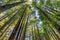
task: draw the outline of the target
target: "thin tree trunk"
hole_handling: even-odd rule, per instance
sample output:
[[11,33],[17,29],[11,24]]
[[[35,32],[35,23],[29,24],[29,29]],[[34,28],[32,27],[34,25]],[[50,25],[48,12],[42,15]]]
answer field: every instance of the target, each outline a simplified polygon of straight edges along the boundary
[[1,6],[0,7],[0,12],[2,12],[13,7],[23,3],[25,3],[25,1],[23,2],[17,2],[12,4],[8,4]]
[[23,18],[26,7],[25,8],[21,16],[21,17],[17,23],[11,34],[11,37],[10,35],[9,40],[14,40],[15,36],[20,24],[22,19]]

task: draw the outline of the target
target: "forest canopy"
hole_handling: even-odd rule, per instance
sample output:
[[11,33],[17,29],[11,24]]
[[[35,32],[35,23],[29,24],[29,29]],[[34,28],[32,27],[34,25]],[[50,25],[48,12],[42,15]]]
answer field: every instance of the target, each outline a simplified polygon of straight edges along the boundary
[[60,40],[60,0],[0,0],[0,40]]

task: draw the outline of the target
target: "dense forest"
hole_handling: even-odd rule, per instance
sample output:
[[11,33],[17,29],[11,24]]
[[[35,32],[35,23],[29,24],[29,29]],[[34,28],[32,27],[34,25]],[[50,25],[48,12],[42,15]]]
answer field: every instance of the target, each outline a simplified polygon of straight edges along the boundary
[[60,0],[0,0],[0,40],[60,40]]

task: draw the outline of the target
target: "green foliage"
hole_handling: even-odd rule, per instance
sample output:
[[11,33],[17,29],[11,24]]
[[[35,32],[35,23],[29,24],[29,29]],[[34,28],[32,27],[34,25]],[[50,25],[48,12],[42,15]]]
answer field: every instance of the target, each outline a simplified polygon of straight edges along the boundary
[[[39,0],[39,3],[38,0],[32,0],[31,3],[28,3],[29,0],[0,0],[1,4],[1,5],[4,4],[2,5],[4,6],[0,6],[1,10],[0,11],[1,11],[0,16],[0,40],[25,40],[26,36],[27,37],[29,40],[33,39],[31,40],[60,40],[60,8],[59,3],[60,5],[60,0]],[[32,38],[29,38],[31,37],[32,35]],[[26,35],[24,34],[28,34]],[[28,36],[29,36],[28,38],[27,36]],[[24,2],[25,1],[27,2]],[[41,22],[43,23],[40,23]]]

